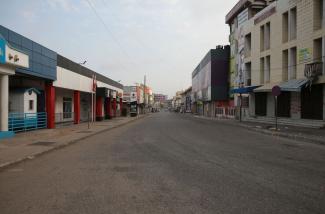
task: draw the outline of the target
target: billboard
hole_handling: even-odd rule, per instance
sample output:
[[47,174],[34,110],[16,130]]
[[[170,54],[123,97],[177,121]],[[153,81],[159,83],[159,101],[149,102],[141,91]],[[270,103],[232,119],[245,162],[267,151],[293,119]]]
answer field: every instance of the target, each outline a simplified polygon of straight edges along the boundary
[[196,100],[206,101],[210,101],[211,99],[211,61],[210,61],[202,68],[199,66],[196,71],[196,75],[192,78],[192,92],[196,94],[195,99],[196,97]]

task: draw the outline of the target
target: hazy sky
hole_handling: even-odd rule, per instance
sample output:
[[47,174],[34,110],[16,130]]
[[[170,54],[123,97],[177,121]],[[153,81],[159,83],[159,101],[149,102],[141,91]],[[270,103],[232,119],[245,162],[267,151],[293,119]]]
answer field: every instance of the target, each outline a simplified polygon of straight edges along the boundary
[[136,82],[142,82],[145,74],[147,75],[147,83],[153,88],[154,92],[172,95],[178,90],[188,88],[191,84],[191,73],[206,53],[217,45],[228,44],[229,29],[225,22],[225,15],[235,4],[238,0],[99,0],[1,0],[1,8],[0,23],[5,26],[77,62],[88,61],[86,66],[115,80],[121,80],[123,85],[132,85]]

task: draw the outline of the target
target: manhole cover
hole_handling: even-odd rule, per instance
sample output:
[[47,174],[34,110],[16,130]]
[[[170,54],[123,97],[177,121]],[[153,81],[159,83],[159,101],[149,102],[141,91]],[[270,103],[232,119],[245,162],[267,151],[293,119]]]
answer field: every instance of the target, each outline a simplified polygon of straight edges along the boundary
[[77,133],[92,133],[92,131],[80,131]]
[[30,145],[35,146],[49,146],[57,142],[37,142]]

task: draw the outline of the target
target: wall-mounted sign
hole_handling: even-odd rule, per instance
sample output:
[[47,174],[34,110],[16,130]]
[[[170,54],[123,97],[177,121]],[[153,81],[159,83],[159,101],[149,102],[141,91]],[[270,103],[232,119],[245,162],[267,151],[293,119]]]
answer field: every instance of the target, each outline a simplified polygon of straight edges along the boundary
[[13,65],[17,67],[29,68],[29,59],[28,55],[21,52],[12,48],[7,45],[6,46],[6,63],[9,64]]
[[299,49],[298,56],[299,60],[299,64],[300,63],[307,61],[310,61],[312,58],[312,52],[311,48],[302,48],[304,49]]
[[276,13],[276,7],[273,7],[269,9],[259,15],[258,16],[254,21],[255,26],[257,24],[258,24],[264,20],[271,16],[275,13]]
[[6,62],[6,50],[5,52],[6,48],[6,44],[5,40],[0,38],[0,62],[1,64],[5,64]]

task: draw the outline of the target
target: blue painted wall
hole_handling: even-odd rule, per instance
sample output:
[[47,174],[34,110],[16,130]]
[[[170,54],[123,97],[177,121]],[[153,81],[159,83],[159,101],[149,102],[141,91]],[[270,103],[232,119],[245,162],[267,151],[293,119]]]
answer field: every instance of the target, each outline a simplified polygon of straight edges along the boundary
[[4,27],[0,24],[0,33],[7,41],[11,46],[20,50],[24,52],[29,55],[29,63],[30,67],[27,69],[23,69],[19,68],[15,70],[17,72],[43,78],[50,80],[56,80],[57,76],[56,74],[57,58],[57,53],[43,46]]

